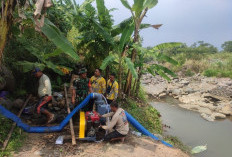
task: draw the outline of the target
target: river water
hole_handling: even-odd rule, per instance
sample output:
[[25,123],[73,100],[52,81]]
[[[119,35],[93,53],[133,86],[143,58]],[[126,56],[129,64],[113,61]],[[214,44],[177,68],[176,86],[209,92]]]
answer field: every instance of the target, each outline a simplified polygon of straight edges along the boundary
[[165,98],[164,102],[152,102],[151,105],[157,109],[161,113],[162,117],[161,118],[163,123],[171,127],[166,130],[165,134],[175,136],[177,137],[185,144],[192,147],[192,148],[199,145],[203,145],[207,144],[207,150],[201,153],[194,155],[194,157],[232,157],[232,120],[228,118],[228,119],[213,122],[209,122],[201,118],[200,114],[196,112],[191,111],[181,108],[176,104],[178,103],[175,99],[169,98]]

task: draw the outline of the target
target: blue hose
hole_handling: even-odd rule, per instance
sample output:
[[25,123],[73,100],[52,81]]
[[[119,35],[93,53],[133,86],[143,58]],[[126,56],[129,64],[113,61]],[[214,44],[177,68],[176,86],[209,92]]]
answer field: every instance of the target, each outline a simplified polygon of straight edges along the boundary
[[153,139],[157,140],[157,141],[161,141],[164,145],[171,147],[173,147],[172,145],[164,141],[160,140],[159,140],[160,139],[151,133],[146,129],[134,118],[127,112],[125,111],[127,118],[130,123],[131,124],[140,132],[145,135],[151,137]]
[[[25,132],[33,133],[37,133],[56,132],[61,131],[67,124],[73,115],[77,112],[82,108],[86,106],[90,100],[90,99],[94,99],[98,100],[102,98],[101,94],[93,93],[91,93],[76,107],[74,109],[70,114],[68,114],[66,118],[57,126],[44,127],[40,127],[30,126],[22,122],[21,119],[11,112],[0,105],[0,114],[1,114],[7,118],[10,119],[16,123],[18,127],[22,128]],[[174,147],[172,145],[164,141],[160,140],[159,139],[159,138],[155,136],[147,130],[135,119],[127,112],[125,111],[128,121],[140,132],[147,136],[151,137],[153,139],[160,141],[165,145],[170,147]]]
[[60,125],[56,126],[46,127],[36,127],[30,126],[26,124],[24,124],[21,120],[21,119],[11,112],[0,105],[0,114],[1,114],[7,118],[12,120],[17,123],[17,126],[21,128],[25,131],[31,133],[40,133],[53,132],[57,132],[62,130],[67,124],[73,115],[86,105],[87,105],[90,99],[93,99],[95,94],[93,92],[86,97],[84,101],[83,101],[76,107],[74,109],[70,114],[68,114],[66,118],[62,121]]

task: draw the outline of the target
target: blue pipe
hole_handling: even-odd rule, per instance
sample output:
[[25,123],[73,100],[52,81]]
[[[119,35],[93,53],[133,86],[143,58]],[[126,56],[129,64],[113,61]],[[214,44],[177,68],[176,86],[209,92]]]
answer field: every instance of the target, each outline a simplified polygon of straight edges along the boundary
[[[61,131],[67,124],[73,115],[81,109],[87,105],[90,99],[94,99],[98,100],[102,99],[102,95],[100,94],[95,93],[91,93],[76,107],[74,109],[70,114],[68,114],[66,118],[57,126],[44,127],[40,127],[30,126],[22,122],[21,119],[11,112],[0,105],[0,114],[1,114],[7,118],[10,119],[16,123],[18,127],[22,128],[25,132],[33,133],[37,133],[56,132]],[[153,139],[160,141],[165,145],[170,147],[174,147],[172,145],[164,141],[160,140],[159,139],[159,138],[155,136],[147,130],[135,119],[127,112],[125,111],[128,121],[140,132],[147,136],[151,137]]]
[[127,118],[130,123],[131,124],[140,132],[147,136],[152,137],[150,138],[154,139],[158,141],[160,141],[165,145],[170,147],[174,147],[172,145],[164,141],[160,140],[158,140],[160,139],[151,133],[146,129],[134,118],[127,112],[125,111]]
[[76,107],[74,109],[71,113],[67,115],[67,117],[60,123],[61,124],[57,126],[45,127],[36,127],[30,126],[26,124],[24,124],[21,120],[21,119],[11,112],[0,105],[0,114],[1,114],[7,118],[12,120],[17,123],[17,126],[21,128],[25,131],[31,133],[38,133],[53,132],[57,132],[62,130],[67,124],[73,115],[86,105],[88,104],[89,100],[95,98],[97,95],[95,93],[91,93],[86,97],[84,101],[83,101]]

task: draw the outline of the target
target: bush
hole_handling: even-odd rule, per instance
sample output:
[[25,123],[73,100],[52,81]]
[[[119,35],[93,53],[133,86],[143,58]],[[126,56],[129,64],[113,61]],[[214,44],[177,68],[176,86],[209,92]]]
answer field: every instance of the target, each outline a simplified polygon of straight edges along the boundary
[[[9,142],[7,147],[5,151],[1,151],[0,153],[0,157],[2,157],[11,156],[11,152],[13,151],[17,151],[22,145],[25,138],[25,135],[21,133],[21,132],[20,128],[16,127],[14,131]],[[12,124],[10,120],[8,119],[3,118],[5,117],[0,116],[0,126],[1,124],[0,131],[0,145],[1,147],[3,143],[8,134]]]
[[210,69],[206,70],[205,70],[203,74],[205,76],[209,77],[213,77],[218,75],[218,71]]
[[186,73],[185,71],[185,76],[186,76],[190,77],[194,75],[195,73],[190,70],[191,69],[187,69]]
[[145,106],[131,99],[127,99],[127,101],[125,102],[123,102],[123,108],[127,111],[139,122],[147,129],[151,132],[154,133],[158,134],[162,134],[162,125],[161,121],[159,117],[160,114],[156,109],[149,105],[145,105]]

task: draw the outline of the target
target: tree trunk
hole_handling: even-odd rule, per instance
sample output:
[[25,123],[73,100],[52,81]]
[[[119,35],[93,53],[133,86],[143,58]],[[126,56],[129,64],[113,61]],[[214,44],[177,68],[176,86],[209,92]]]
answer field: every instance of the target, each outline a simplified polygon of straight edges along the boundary
[[[131,83],[132,79],[132,75],[129,69],[128,71],[126,83],[124,89],[124,93],[126,93],[129,97],[130,95]],[[136,24],[135,29],[134,38],[133,42],[135,43],[138,42],[139,38],[139,29],[140,25]],[[137,53],[135,48],[134,50],[133,48],[132,53],[131,59],[134,64],[136,57]]]
[[122,70],[123,72],[122,65],[122,59],[125,55],[128,49],[128,46],[126,46],[126,47],[122,53],[123,54],[119,55],[119,70],[118,75],[119,79],[118,77],[119,85],[119,98],[122,98],[122,91],[123,93],[122,86]]
[[[135,43],[139,41],[139,31],[141,23],[146,14],[148,10],[148,8],[146,8],[138,19],[134,19],[135,27],[133,43]],[[130,95],[131,83],[132,79],[132,75],[129,69],[128,72],[126,83],[125,86],[124,91],[129,97]],[[131,59],[134,64],[134,62],[135,61],[137,54],[136,49],[134,49],[133,48],[132,53]]]
[[121,91],[122,87],[122,74],[121,76],[122,72],[121,73],[122,69],[122,58],[120,54],[119,63],[119,70],[118,75],[119,79],[118,77],[119,89],[119,97],[121,100],[122,96],[122,89]]
[[11,25],[12,25],[13,13],[16,3],[16,1],[14,0],[2,0],[0,3],[1,3],[0,14],[1,15],[0,20],[0,65],[1,65],[3,57],[3,52],[6,44],[8,33],[9,30]]
[[140,83],[142,75],[142,71],[143,67],[139,67],[138,76],[136,87],[135,92],[136,97],[138,97],[139,92],[140,88]]
[[135,90],[136,84],[138,80],[136,79],[135,78],[132,90],[132,94],[133,92],[132,96],[133,96],[137,95],[135,94]]

